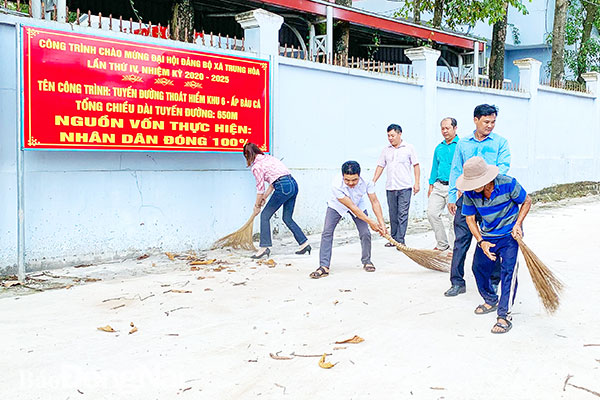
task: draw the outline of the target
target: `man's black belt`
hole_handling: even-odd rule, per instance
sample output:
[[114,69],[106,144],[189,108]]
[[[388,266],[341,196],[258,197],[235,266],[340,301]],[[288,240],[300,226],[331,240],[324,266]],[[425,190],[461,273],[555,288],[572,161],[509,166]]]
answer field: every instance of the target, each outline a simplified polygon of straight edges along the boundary
[[443,185],[449,185],[449,182],[447,181],[445,181],[438,179],[435,181],[438,182],[442,184]]

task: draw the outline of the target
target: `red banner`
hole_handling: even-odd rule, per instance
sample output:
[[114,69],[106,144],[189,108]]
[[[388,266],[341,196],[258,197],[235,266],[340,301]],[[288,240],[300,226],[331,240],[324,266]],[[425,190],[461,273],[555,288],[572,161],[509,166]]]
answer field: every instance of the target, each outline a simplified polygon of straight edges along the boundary
[[182,49],[23,26],[24,126],[24,149],[175,151],[201,151],[240,152],[243,144],[249,141],[255,143],[264,151],[270,151],[269,116],[270,94],[268,61]]

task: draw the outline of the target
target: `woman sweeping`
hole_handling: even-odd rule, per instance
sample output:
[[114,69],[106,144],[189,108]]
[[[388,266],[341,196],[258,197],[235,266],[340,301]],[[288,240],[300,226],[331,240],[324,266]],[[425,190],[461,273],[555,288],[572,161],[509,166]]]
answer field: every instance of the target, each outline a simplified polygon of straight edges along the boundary
[[[283,205],[283,221],[293,234],[300,247],[296,254],[311,253],[311,247],[308,243],[308,239],[292,217],[298,192],[298,187],[297,183],[283,163],[274,157],[264,154],[255,143],[247,143],[243,149],[244,156],[256,180],[257,195],[254,210],[255,215],[261,214],[260,218],[260,249],[250,258],[257,259],[270,255],[270,248],[272,244],[271,236],[270,217]],[[267,198],[272,194],[262,213],[261,209]],[[265,191],[265,183],[269,185]]]

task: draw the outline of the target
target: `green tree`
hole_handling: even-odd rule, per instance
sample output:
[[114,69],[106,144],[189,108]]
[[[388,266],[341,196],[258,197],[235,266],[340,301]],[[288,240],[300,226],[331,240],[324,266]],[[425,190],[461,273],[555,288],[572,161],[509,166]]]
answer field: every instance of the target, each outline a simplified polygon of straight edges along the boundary
[[173,12],[171,20],[171,37],[176,40],[191,42],[193,41],[194,19],[194,10],[193,6],[189,0],[175,0],[173,6]]
[[[339,56],[344,60],[348,58],[349,46],[350,26],[349,22],[345,21],[336,21],[334,34],[335,40],[334,49],[335,47],[335,53]],[[352,5],[352,0],[335,0],[336,4],[351,7]]]
[[567,17],[565,27],[565,41],[567,45],[575,48],[565,50],[564,59],[564,63],[574,74],[580,83],[584,82],[580,74],[590,71],[600,71],[600,38],[591,36],[594,27],[600,31],[600,2],[583,0],[572,0],[569,5],[567,12]]
[[503,80],[504,74],[504,57],[508,10],[510,6],[524,14],[528,13],[522,0],[406,0],[395,16],[408,19],[417,9],[421,12],[427,11],[435,13],[431,23],[433,27],[439,28],[443,25],[451,29],[455,29],[461,25],[474,25],[478,22],[486,20],[494,26],[493,32],[489,74],[492,80]]
[[551,81],[562,81],[564,77],[564,58],[565,38],[565,34],[567,15],[567,11],[569,0],[555,0],[555,7],[552,37],[551,75]]

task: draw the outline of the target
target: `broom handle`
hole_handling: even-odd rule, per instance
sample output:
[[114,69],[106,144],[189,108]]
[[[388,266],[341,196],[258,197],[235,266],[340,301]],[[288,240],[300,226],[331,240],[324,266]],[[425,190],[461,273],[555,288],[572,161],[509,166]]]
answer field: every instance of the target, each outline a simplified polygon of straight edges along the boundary
[[395,246],[400,249],[407,249],[407,246],[404,245],[398,242],[394,239],[388,234],[387,233],[381,236],[383,236],[383,237]]

